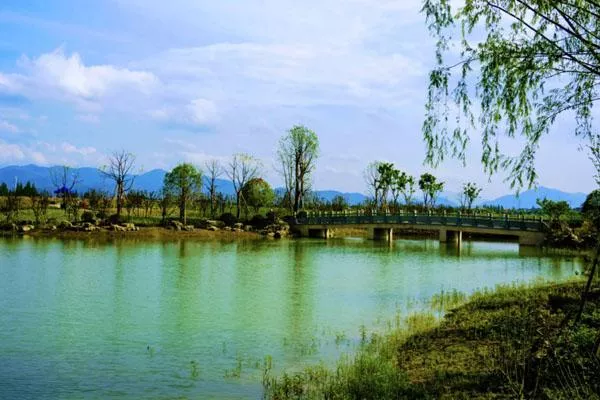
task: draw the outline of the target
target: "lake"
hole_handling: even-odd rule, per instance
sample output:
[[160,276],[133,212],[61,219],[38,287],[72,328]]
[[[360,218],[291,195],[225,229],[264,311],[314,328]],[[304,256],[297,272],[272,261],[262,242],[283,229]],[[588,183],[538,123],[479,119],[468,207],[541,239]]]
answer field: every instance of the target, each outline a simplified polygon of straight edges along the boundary
[[529,249],[521,251],[516,243],[464,242],[461,249],[431,240],[396,240],[392,245],[360,239],[249,240],[232,242],[189,240],[172,241],[116,240],[70,240],[26,238],[0,238],[0,398],[70,399],[75,398],[175,398],[254,399],[262,396],[261,376],[265,356],[271,356],[274,371],[293,370],[318,362],[333,363],[341,353],[353,350],[364,326],[369,332],[381,330],[394,317],[428,309],[428,300],[437,293],[455,290],[467,293],[505,283],[568,279],[583,269],[579,257],[545,255]]

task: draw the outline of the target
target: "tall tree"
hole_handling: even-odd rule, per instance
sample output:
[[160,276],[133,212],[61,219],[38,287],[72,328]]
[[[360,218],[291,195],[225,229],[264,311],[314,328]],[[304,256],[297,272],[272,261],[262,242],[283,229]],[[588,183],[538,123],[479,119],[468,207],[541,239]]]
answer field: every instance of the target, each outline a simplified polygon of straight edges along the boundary
[[290,129],[284,137],[282,137],[279,143],[278,156],[281,167],[281,173],[284,179],[286,186],[286,190],[293,201],[293,211],[296,212],[303,207],[303,199],[310,188],[310,179],[311,175],[314,170],[319,151],[319,143],[318,138],[315,132],[302,125],[296,125]]
[[421,190],[422,190],[424,198],[424,203],[425,207],[430,208],[434,208],[435,204],[438,194],[442,191],[444,186],[444,182],[438,182],[436,177],[429,173],[425,173],[421,175],[418,183]]
[[464,208],[471,210],[472,206],[474,202],[479,196],[482,190],[476,184],[472,182],[468,182],[463,185],[463,191],[461,195],[461,202]]
[[[592,112],[600,96],[600,2],[593,0],[567,0],[563,1],[541,0],[469,0],[457,11],[450,0],[425,0],[423,8],[431,32],[437,40],[437,68],[431,72],[423,133],[427,144],[427,161],[436,166],[449,153],[464,161],[470,127],[474,127],[477,113],[482,137],[483,154],[482,159],[485,170],[491,174],[501,168],[508,169],[510,185],[518,187],[535,183],[537,177],[534,160],[540,140],[562,113],[576,122],[575,134],[588,140],[593,140]],[[511,157],[501,152],[499,143],[501,134],[523,137],[524,143],[521,154]],[[457,107],[443,106],[448,101],[455,102]],[[459,110],[455,118],[450,114],[451,110]],[[457,121],[456,125],[449,127],[447,121]]]
[[176,198],[180,213],[180,221],[185,225],[187,222],[186,208],[190,201],[200,192],[202,185],[202,172],[189,163],[183,163],[178,165],[170,172],[166,174],[164,178],[165,198],[167,198],[169,193],[173,195]]
[[216,180],[225,172],[219,161],[215,159],[205,162],[206,173],[207,175],[207,181],[205,185],[207,191],[209,195],[210,205],[210,209],[211,217],[214,218],[215,216],[215,210],[217,189]]
[[405,172],[398,170],[394,170],[392,176],[392,183],[391,190],[394,203],[395,207],[398,207],[398,197],[402,194],[404,198],[405,205],[410,205],[411,203],[412,197],[415,191],[414,186],[415,182],[413,177]]
[[72,210],[72,204],[75,193],[75,186],[81,182],[78,171],[66,166],[54,167],[50,169],[50,175],[51,181],[55,189],[54,193],[62,199],[62,206],[67,214]]
[[388,196],[393,183],[393,179],[395,172],[394,164],[387,162],[382,162],[378,164],[378,168],[379,178],[378,187],[380,195],[380,205],[381,209],[386,208],[387,204]]
[[403,195],[405,204],[406,206],[410,206],[412,202],[412,198],[416,190],[415,187],[415,178],[411,175],[405,174],[403,171],[398,179],[402,182],[400,186],[400,190]]
[[374,161],[369,163],[363,173],[363,175],[367,188],[368,192],[372,195],[374,200],[375,206],[377,208],[379,204],[379,197],[382,177],[381,176],[380,165],[384,163],[380,161]]
[[226,173],[233,184],[236,196],[237,218],[239,219],[242,204],[244,201],[242,190],[248,181],[257,177],[260,167],[260,162],[255,158],[248,154],[242,153],[234,154],[228,166]]
[[135,163],[135,155],[124,150],[120,150],[118,151],[114,151],[108,158],[108,165],[103,166],[100,170],[104,176],[114,181],[115,185],[116,211],[116,216],[118,220],[121,216],[121,213],[123,208],[126,196],[133,186],[135,178],[133,171]]

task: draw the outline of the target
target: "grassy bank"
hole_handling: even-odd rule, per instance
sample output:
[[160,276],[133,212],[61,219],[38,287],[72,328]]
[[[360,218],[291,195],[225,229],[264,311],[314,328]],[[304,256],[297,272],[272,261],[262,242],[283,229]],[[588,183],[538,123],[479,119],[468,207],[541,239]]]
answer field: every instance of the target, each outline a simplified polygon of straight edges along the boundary
[[[365,335],[355,356],[341,358],[334,371],[318,365],[295,374],[273,377],[267,372],[264,379],[265,397],[271,399],[405,399],[424,398],[469,399],[473,398],[494,399],[534,398],[538,399],[600,399],[600,361],[592,351],[600,329],[600,291],[596,290],[590,297],[582,318],[578,324],[573,324],[573,316],[577,311],[583,285],[580,281],[561,284],[548,284],[531,287],[502,287],[492,292],[477,293],[448,313],[438,325],[432,316],[410,317],[404,326],[383,335]],[[462,296],[453,295],[450,301],[459,304],[465,300]]]

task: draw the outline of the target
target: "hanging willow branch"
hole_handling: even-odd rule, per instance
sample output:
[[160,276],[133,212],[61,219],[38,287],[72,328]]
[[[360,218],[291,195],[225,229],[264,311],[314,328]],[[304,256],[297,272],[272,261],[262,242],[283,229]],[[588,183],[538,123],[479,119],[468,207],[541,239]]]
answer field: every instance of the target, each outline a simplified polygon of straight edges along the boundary
[[[465,152],[469,142],[468,131],[480,128],[482,136],[482,162],[487,173],[491,174],[502,168],[509,172],[509,181],[512,187],[530,186],[536,182],[535,157],[541,139],[560,115],[566,113],[576,120],[575,135],[593,142],[592,111],[600,96],[600,1],[596,0],[466,0],[463,7],[457,10],[451,8],[451,0],[425,0],[422,10],[426,16],[429,29],[437,40],[437,67],[431,72],[423,131],[427,149],[426,161],[435,167],[449,155],[465,162]],[[499,141],[502,136],[524,138],[524,145],[519,155],[512,157],[502,154]],[[456,42],[461,50],[457,54],[450,46]],[[448,103],[454,103],[457,107],[450,107]],[[451,115],[456,108],[456,115]]]

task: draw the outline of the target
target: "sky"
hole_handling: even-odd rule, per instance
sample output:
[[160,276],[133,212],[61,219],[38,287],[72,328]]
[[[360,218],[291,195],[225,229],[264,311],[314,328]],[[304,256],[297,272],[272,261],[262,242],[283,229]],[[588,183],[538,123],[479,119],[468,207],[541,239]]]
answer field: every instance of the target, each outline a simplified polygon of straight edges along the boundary
[[[502,173],[489,177],[483,171],[479,138],[473,135],[465,166],[451,159],[434,169],[424,165],[425,149],[421,131],[429,71],[434,65],[434,42],[428,33],[420,10],[421,0],[216,0],[85,0],[2,0],[0,7],[0,165],[40,165],[103,166],[111,151],[123,149],[135,153],[139,170],[168,169],[183,161],[202,167],[207,160],[216,159],[226,163],[234,153],[247,152],[261,160],[263,176],[277,187],[282,181],[275,171],[277,142],[292,126],[302,123],[316,132],[320,140],[320,154],[313,180],[313,188],[366,192],[363,171],[370,161],[385,160],[414,175],[430,171],[446,183],[446,190],[458,192],[464,182],[473,181],[483,187],[483,198],[492,198],[511,192]],[[593,168],[574,133],[572,120],[561,119],[542,141],[536,162],[539,175],[538,184],[571,192],[589,192],[595,188]],[[504,142],[503,152],[518,154],[519,140]]]

